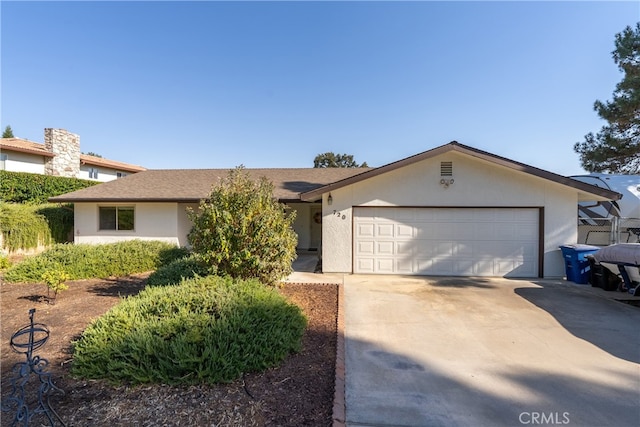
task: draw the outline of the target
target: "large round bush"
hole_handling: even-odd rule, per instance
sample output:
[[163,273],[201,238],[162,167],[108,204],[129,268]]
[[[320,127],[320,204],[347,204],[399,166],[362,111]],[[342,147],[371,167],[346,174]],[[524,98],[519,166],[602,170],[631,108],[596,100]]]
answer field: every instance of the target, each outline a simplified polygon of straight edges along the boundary
[[299,350],[306,320],[299,307],[289,303],[277,291],[254,280],[244,281],[211,276],[187,280],[176,286],[147,288],[136,296],[128,298],[91,324],[74,347],[73,374],[86,378],[104,378],[117,383],[212,383],[233,381],[243,373],[265,369],[280,362],[291,352]]

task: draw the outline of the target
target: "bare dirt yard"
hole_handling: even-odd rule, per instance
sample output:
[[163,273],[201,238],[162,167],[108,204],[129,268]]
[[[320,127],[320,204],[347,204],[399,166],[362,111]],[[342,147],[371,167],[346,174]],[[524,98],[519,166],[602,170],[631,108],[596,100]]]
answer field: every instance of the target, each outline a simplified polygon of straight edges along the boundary
[[[25,360],[25,356],[13,351],[10,346],[11,334],[29,323],[29,309],[36,308],[34,321],[47,325],[50,331],[49,341],[34,354],[49,360],[54,385],[64,390],[64,395],[52,394],[52,406],[67,426],[328,426],[332,424],[336,346],[336,330],[338,287],[332,284],[283,284],[280,292],[303,309],[309,321],[301,352],[291,355],[279,366],[260,373],[251,373],[229,384],[186,386],[147,385],[134,387],[110,385],[103,381],[77,379],[70,376],[70,368],[73,362],[71,342],[79,336],[91,320],[100,316],[125,296],[137,294],[145,285],[147,274],[104,280],[69,281],[69,289],[59,294],[55,304],[47,303],[45,285],[23,285],[3,283],[0,287],[1,311],[1,371],[2,399],[11,393],[10,381],[14,364]],[[14,414],[6,411],[2,415],[2,426],[10,425]]]

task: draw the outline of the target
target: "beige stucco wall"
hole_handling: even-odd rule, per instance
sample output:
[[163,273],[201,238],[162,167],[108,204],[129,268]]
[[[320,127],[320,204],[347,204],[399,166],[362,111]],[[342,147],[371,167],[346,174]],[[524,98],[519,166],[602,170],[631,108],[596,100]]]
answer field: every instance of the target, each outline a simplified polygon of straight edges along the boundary
[[[106,243],[124,240],[137,239],[162,240],[171,242],[181,246],[189,246],[188,235],[193,225],[187,214],[187,206],[197,211],[198,203],[147,203],[117,204],[75,203],[75,243]],[[115,206],[113,205],[130,206],[135,206],[135,231],[107,231],[98,229],[98,206]],[[310,234],[310,225],[309,221],[310,205],[303,203],[294,203],[288,206],[297,213],[293,229],[299,235],[298,248],[309,248]]]
[[188,234],[191,230],[193,226],[192,221],[188,218],[187,208],[190,208],[197,212],[199,205],[196,203],[179,203],[177,206],[177,215],[178,213],[177,222],[177,233],[179,241],[180,246],[184,246],[186,247],[190,246],[188,240]]
[[[80,171],[78,177],[79,179],[93,180],[101,182],[106,182],[111,181],[117,179],[117,170],[103,167],[88,165],[84,164],[80,166]],[[98,179],[90,178],[89,171],[91,168],[98,169]]]
[[[458,153],[450,152],[331,192],[333,201],[329,207],[325,193],[323,203],[323,272],[352,272],[352,206],[385,206],[470,207],[475,206],[544,207],[544,277],[562,277],[564,273],[564,264],[558,248],[560,244],[577,242],[577,193],[570,188],[527,174],[521,173]],[[441,161],[452,161],[454,183],[447,188],[441,185],[440,166]]]
[[291,203],[287,204],[292,210],[296,212],[296,217],[293,224],[293,228],[298,236],[297,249],[306,249],[310,247],[310,211],[311,205],[303,203]]
[[40,174],[45,174],[45,161],[43,156],[39,155],[18,152],[8,151],[2,151],[3,154],[7,155],[7,160],[5,160],[5,170],[13,172],[22,172]]
[[[74,209],[74,243],[108,243],[125,240],[139,239],[144,240],[158,240],[165,241],[179,245],[183,245],[178,233],[178,205],[174,203],[121,203],[117,204],[107,203],[100,204],[92,203],[76,203]],[[99,230],[98,217],[98,206],[135,206],[135,229],[131,231]]]

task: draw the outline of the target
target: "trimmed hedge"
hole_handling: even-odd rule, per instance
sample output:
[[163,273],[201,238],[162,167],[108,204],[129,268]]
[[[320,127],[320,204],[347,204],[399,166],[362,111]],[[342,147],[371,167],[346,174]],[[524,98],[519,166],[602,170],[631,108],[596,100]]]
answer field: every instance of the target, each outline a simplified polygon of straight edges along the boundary
[[61,268],[70,275],[70,280],[93,278],[103,278],[115,276],[125,276],[130,274],[151,271],[176,259],[184,257],[187,253],[186,249],[177,247],[169,243],[156,241],[131,240],[117,243],[96,245],[84,244],[73,245],[69,244],[58,244],[38,255],[30,257],[8,269],[4,274],[4,278],[7,282],[20,283],[40,283],[42,274],[53,268]]
[[45,175],[21,172],[13,172],[0,170],[0,201],[18,203],[38,204],[47,203],[49,198],[95,185],[100,184],[100,182],[74,178]]
[[279,363],[291,352],[300,351],[302,336],[307,322],[299,307],[289,303],[275,289],[267,287],[256,280],[238,281],[229,278],[209,277],[186,280],[177,286],[147,288],[137,295],[126,299],[90,325],[74,345],[74,360],[71,371],[75,376],[92,379],[106,379],[114,383],[132,383],[192,384],[230,382],[247,372],[263,370]]

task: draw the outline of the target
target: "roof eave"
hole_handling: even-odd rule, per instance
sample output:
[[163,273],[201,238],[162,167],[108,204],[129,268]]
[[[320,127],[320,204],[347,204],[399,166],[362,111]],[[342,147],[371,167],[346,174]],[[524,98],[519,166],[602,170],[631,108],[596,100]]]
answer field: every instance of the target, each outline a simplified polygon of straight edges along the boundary
[[56,196],[48,199],[49,202],[56,203],[198,203],[203,199],[197,198],[130,198],[124,197],[120,198],[116,197],[93,198],[69,198],[62,196]]
[[18,147],[2,145],[1,147],[0,145],[0,150],[5,151],[9,151],[25,153],[30,154],[39,155],[45,157],[55,157],[55,154],[54,154],[50,152],[42,151],[37,149],[33,149]]

